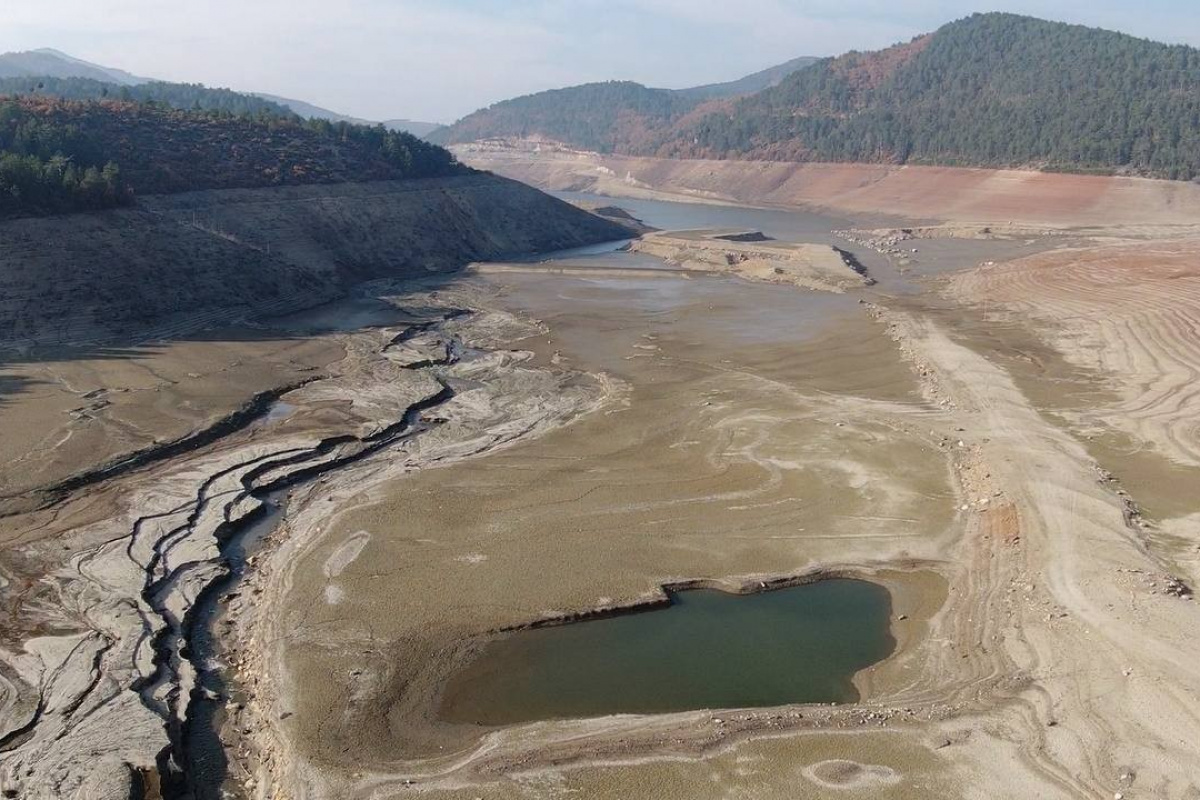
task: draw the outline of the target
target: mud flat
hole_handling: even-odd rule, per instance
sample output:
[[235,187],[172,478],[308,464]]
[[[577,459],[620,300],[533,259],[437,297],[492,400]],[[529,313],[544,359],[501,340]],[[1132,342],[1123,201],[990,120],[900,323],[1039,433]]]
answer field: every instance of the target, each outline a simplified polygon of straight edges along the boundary
[[925,638],[949,585],[940,561],[968,518],[943,437],[897,347],[851,297],[723,278],[692,282],[634,279],[618,274],[608,278],[509,274],[485,276],[509,310],[543,320],[547,333],[524,342],[539,363],[553,363],[608,377],[617,390],[600,409],[563,428],[472,461],[417,472],[343,506],[317,535],[301,535],[271,563],[263,596],[279,600],[254,639],[266,645],[259,681],[272,689],[270,751],[276,754],[274,780],[296,792],[313,780],[328,793],[396,793],[414,785],[448,792],[464,782],[477,794],[519,792],[523,773],[569,764],[701,753],[743,737],[782,727],[859,725],[869,707],[687,713],[573,719],[484,728],[439,718],[443,686],[501,629],[661,600],[664,586],[700,579],[747,587],[828,576],[865,578],[885,586],[893,597],[895,656],[854,676],[855,686],[870,703],[919,697],[928,690],[922,665],[944,652]]
[[[230,793],[255,797],[690,797],[743,792],[758,797],[1191,797],[1200,783],[1194,742],[1200,741],[1200,608],[1191,598],[1195,515],[1191,375],[1193,242],[1166,241],[1140,210],[1078,240],[1058,226],[1095,223],[1108,206],[1072,205],[1031,205],[1004,239],[976,238],[974,222],[948,238],[922,239],[919,268],[904,276],[893,259],[866,249],[878,285],[826,293],[708,273],[702,281],[654,278],[648,253],[586,254],[518,269],[494,268],[423,286],[370,285],[361,296],[280,322],[299,350],[282,379],[307,378],[222,434],[59,494],[9,477],[29,503],[0,518],[8,615],[3,643],[2,789],[31,797],[154,795],[185,796],[190,782],[187,731],[200,722],[195,702],[226,702],[221,730]],[[699,587],[745,593],[830,579],[866,581],[888,592],[890,655],[843,671],[854,690],[832,705],[776,697],[720,708],[608,709],[448,718],[443,712],[498,643],[629,619],[620,613],[669,603],[671,590]],[[828,183],[830,204],[910,202],[933,217],[1000,210],[996,186],[1038,187],[1026,176],[980,178],[974,205],[957,171],[924,207],[905,172],[871,167],[882,175],[856,190]],[[285,512],[213,622],[217,645],[193,628],[207,588],[223,576],[231,534],[260,513],[263,492],[291,491]],[[155,447],[151,436],[107,433],[105,455]],[[67,475],[32,437],[21,446],[47,475]],[[815,217],[801,217],[792,242],[828,245],[835,231],[802,231]],[[204,697],[217,668],[236,699]],[[764,248],[771,242],[723,240],[716,248]],[[838,229],[880,230],[876,220],[856,219]],[[663,228],[647,201],[634,215]],[[786,212],[755,228],[774,236]]]
[[0,416],[4,421],[4,435],[0,437],[0,456],[9,467],[0,472],[0,515],[39,507],[72,490],[153,459],[162,459],[255,421],[282,394],[322,374],[323,369],[345,357],[343,346],[335,337],[323,336],[299,338],[280,332],[218,329],[202,337],[151,344],[52,351],[18,361],[0,362]]
[[[1197,778],[1190,743],[1196,738],[1195,671],[1190,634],[1197,611],[1186,587],[1171,590],[1172,567],[1129,514],[1129,492],[1104,476],[1085,439],[1047,415],[1026,377],[952,320],[990,312],[930,293],[865,299],[744,283],[733,293],[720,281],[655,281],[616,273],[610,276],[488,274],[506,308],[545,320],[547,334],[525,343],[536,359],[606,375],[622,390],[575,424],[480,459],[422,472],[383,487],[370,501],[345,507],[307,550],[289,550],[266,594],[282,604],[255,641],[274,642],[259,673],[271,691],[273,781],[296,792],[391,796],[415,789],[445,797],[521,796],[580,791],[603,796],[705,796],[717,780],[765,796],[840,796],[856,790],[883,797],[1134,796],[1146,787],[1183,798]],[[855,676],[861,702],[837,707],[804,705],[552,720],[481,728],[438,719],[445,686],[502,630],[663,600],[662,585],[700,579],[742,584],[827,574],[867,578],[887,586],[894,599],[896,654]],[[982,240],[966,267],[990,253]]]
[[[559,425],[594,404],[608,389],[567,371],[525,367],[522,353],[502,350],[504,341],[529,335],[538,326],[499,311],[477,311],[478,293],[411,289],[393,295],[380,285],[371,297],[339,304],[337,316],[379,315],[381,305],[392,308],[391,323],[341,332],[324,327],[323,312],[288,321],[280,332],[322,328],[344,354],[300,386],[281,395],[286,414],[264,406],[256,418],[163,459],[138,461],[78,490],[11,514],[0,521],[6,544],[5,585],[12,602],[3,652],[3,789],[23,797],[126,796],[130,791],[185,796],[193,789],[184,748],[195,702],[201,700],[203,671],[213,668],[196,648],[193,611],[210,586],[227,574],[223,549],[234,530],[261,513],[261,494],[291,486],[290,514],[302,514],[310,501],[330,502],[318,491],[326,473],[338,472],[360,490],[370,485],[364,475],[401,474],[420,465],[422,457],[447,460]],[[415,456],[415,441],[428,433],[437,439]],[[230,732],[245,723],[235,714],[230,719]],[[234,649],[225,651],[235,664],[244,657]],[[470,354],[469,366],[456,367],[461,354]]]

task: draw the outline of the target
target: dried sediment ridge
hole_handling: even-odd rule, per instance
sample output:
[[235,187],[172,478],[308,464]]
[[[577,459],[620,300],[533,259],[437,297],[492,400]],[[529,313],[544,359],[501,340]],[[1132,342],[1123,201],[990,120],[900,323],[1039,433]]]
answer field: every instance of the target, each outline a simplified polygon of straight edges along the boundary
[[947,292],[994,317],[1033,319],[1066,360],[1101,375],[1120,396],[1118,402],[1072,412],[1084,426],[1119,428],[1180,464],[1200,466],[1200,339],[1200,240],[1140,243],[1053,252],[965,272],[947,279]]
[[752,280],[793,285],[822,291],[843,292],[850,288],[861,287],[872,282],[849,254],[834,247],[819,244],[774,242],[755,231],[677,231],[671,232],[649,233],[629,244],[632,251],[654,256],[686,270],[734,275]]
[[[982,764],[1005,739],[1019,747],[1029,766],[1043,775],[1040,781],[1070,795],[1115,796],[1147,785],[1165,796],[1185,796],[1196,776],[1192,743],[1200,732],[1198,708],[1179,706],[1181,696],[1195,698],[1200,682],[1195,638],[1188,633],[1200,620],[1200,609],[1186,598],[1148,588],[1137,576],[1165,574],[1169,566],[1144,545],[1139,528],[1128,523],[1125,500],[1097,476],[1096,465],[1081,444],[1040,416],[1004,371],[951,339],[926,318],[883,312],[882,317],[926,378],[931,392],[947,403],[979,442],[981,462],[1014,504],[1020,544],[1004,557],[1018,571],[1007,590],[1010,601],[1019,598],[1011,628],[983,615],[985,629],[1000,634],[993,646],[1008,652],[1022,681],[1014,686],[1026,709],[1022,723],[977,735],[970,749]],[[997,781],[996,791],[1012,791],[1012,786]]]

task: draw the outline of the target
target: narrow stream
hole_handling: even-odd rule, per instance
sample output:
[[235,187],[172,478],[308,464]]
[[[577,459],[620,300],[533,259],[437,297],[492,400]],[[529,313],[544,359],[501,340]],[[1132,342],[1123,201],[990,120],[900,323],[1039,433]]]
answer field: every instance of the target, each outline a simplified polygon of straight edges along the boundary
[[[219,534],[221,555],[228,571],[225,577],[209,586],[200,594],[186,623],[186,656],[197,669],[197,685],[189,700],[186,721],[174,756],[181,771],[164,776],[164,796],[181,800],[222,800],[243,795],[242,788],[231,780],[225,743],[220,736],[230,705],[244,703],[243,689],[230,680],[221,641],[225,621],[224,604],[234,596],[250,565],[249,561],[261,548],[265,540],[285,521],[289,489],[366,457],[429,429],[430,423],[423,422],[421,413],[453,397],[456,389],[443,382],[443,392],[410,406],[401,420],[362,440],[364,446],[360,452],[294,472],[268,486],[250,490],[264,505],[251,519],[228,525]],[[255,426],[263,426],[287,417],[295,410],[290,404],[277,402],[264,409]],[[452,339],[446,352],[448,362],[474,353]],[[306,458],[320,455],[326,445],[318,445]],[[254,483],[253,472],[245,480],[249,489]],[[460,316],[466,312],[456,312],[450,316]]]
[[222,550],[230,572],[226,578],[208,589],[197,604],[189,644],[193,657],[200,660],[203,668],[199,675],[198,688],[202,696],[194,698],[190,706],[183,746],[188,760],[186,767],[191,797],[197,800],[218,800],[226,796],[221,789],[228,776],[228,762],[219,733],[225,721],[228,704],[244,702],[241,690],[227,679],[220,638],[225,619],[224,601],[230,599],[246,572],[248,560],[286,517],[286,491],[280,490],[263,497],[264,506],[254,520],[238,529],[226,540]]

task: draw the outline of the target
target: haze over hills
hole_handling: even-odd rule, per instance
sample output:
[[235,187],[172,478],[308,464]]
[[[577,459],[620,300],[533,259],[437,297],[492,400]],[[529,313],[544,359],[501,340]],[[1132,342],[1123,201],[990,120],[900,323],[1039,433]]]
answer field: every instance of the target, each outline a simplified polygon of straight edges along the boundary
[[0,78],[39,76],[63,78],[78,77],[128,86],[134,86],[149,82],[149,78],[143,78],[122,70],[102,66],[78,59],[51,48],[43,48],[36,50],[0,54]]
[[1118,173],[1187,180],[1200,175],[1200,49],[1150,42],[1118,33],[1009,14],[976,14],[903,44],[872,53],[852,52],[794,72],[776,85],[740,99],[708,101],[689,108],[668,95],[627,84],[601,84],[520,98],[477,112],[449,128],[438,140],[457,143],[492,137],[543,137],[599,152],[663,157],[949,165]]
[[[150,100],[165,102],[178,108],[216,109],[255,113],[294,113],[305,118],[366,125],[382,124],[390,130],[408,132],[420,137],[438,128],[439,124],[400,119],[377,122],[342,114],[303,101],[262,93],[245,93],[222,89],[211,89],[201,85],[161,81],[134,75],[126,71],[85,61],[51,48],[0,54],[0,95],[33,92],[70,99],[96,99],[109,96],[122,97],[139,101]],[[39,82],[27,85],[25,79],[48,79]],[[113,90],[113,86],[124,88],[124,92]],[[267,102],[254,102],[253,97]]]
[[353,124],[366,125],[381,124],[390,130],[407,132],[419,137],[423,137],[443,126],[439,123],[425,122],[406,119],[393,119],[381,121],[373,121],[346,115],[303,101],[264,93],[255,93],[256,96],[280,105],[298,115],[307,119],[324,119],[333,122],[347,122]]

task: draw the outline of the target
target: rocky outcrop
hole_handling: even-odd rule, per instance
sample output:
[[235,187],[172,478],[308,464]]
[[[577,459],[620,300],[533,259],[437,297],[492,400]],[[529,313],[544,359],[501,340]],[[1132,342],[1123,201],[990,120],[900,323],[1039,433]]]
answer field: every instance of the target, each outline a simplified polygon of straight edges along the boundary
[[775,283],[784,283],[821,291],[841,292],[873,283],[863,269],[848,253],[826,244],[773,242],[760,231],[677,231],[648,234],[629,245],[633,251],[654,256],[686,270],[736,275],[745,279]]

